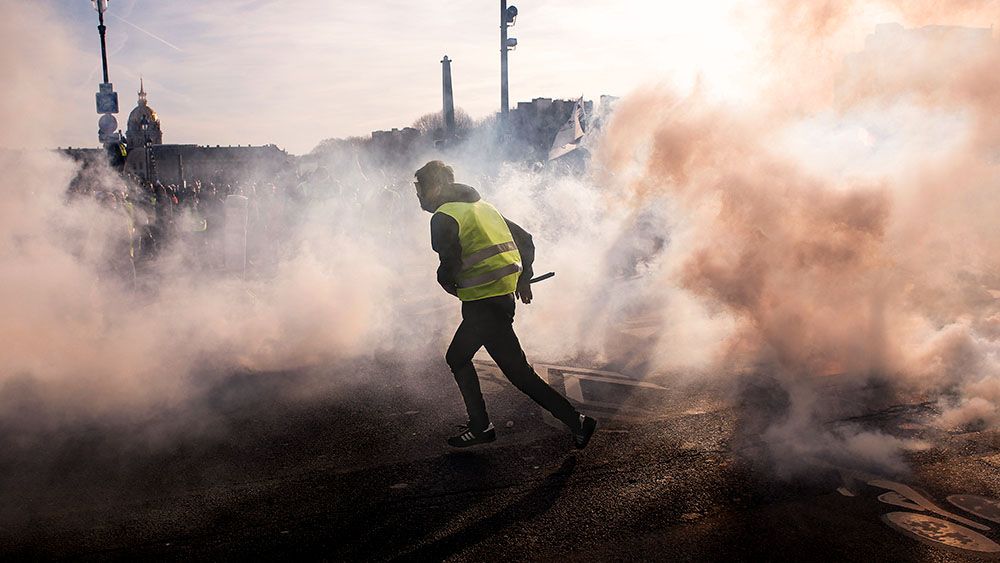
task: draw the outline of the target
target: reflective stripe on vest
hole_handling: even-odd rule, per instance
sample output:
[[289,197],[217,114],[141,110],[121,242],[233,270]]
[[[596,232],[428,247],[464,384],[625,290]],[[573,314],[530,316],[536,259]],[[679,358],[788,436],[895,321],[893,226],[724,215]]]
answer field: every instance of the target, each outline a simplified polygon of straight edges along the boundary
[[459,240],[462,250],[462,269],[458,277],[458,295],[464,302],[513,293],[521,270],[521,258],[505,220],[493,206],[483,201],[473,203],[453,202],[444,204],[436,211],[454,218],[459,227]]
[[504,277],[515,273],[519,273],[522,269],[520,263],[513,263],[498,269],[482,274],[478,276],[459,281],[458,288],[468,288],[477,286],[500,279]]
[[463,271],[468,269],[480,262],[495,255],[505,252],[517,250],[516,244],[512,241],[509,241],[484,248],[469,255],[463,259],[462,264]]

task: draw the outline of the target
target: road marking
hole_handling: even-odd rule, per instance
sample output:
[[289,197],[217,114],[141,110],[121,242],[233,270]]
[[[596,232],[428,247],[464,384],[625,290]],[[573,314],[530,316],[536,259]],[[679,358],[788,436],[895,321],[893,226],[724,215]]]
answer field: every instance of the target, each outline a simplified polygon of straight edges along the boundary
[[926,510],[918,504],[910,502],[904,497],[898,493],[893,491],[890,491],[878,496],[878,500],[884,503],[901,507],[920,512]]
[[1000,523],[1000,501],[984,497],[973,495],[951,495],[947,497],[948,502],[957,507],[979,517],[996,523]]
[[876,479],[868,482],[869,485],[893,491],[922,507],[928,511],[962,524],[979,530],[988,531],[990,527],[976,522],[947,511],[941,508],[925,497],[917,492],[909,486],[886,480]]
[[[601,409],[595,415],[602,419],[623,421],[644,419],[653,414],[649,410],[634,406],[624,408],[621,403],[602,400],[592,395],[593,391],[586,391],[583,382],[592,382],[604,385],[613,385],[653,391],[667,391],[667,387],[638,380],[617,372],[553,364],[537,363],[532,366],[539,376],[557,391],[561,390],[568,399],[586,408]],[[509,384],[496,364],[492,361],[476,358],[473,362],[481,378],[481,386],[485,392],[499,390],[497,387]],[[543,421],[550,426],[561,429],[565,426],[545,411]]]
[[919,540],[932,542],[952,548],[983,553],[1000,553],[1000,545],[983,535],[960,525],[927,515],[908,512],[892,512],[882,516],[885,522],[898,530]]
[[[560,379],[563,384],[567,397],[587,405],[617,408],[620,404],[599,401],[585,396],[581,385],[581,381],[591,381],[637,388],[667,391],[667,388],[660,385],[637,380],[617,372],[550,364],[538,364],[533,366],[536,372],[544,380],[551,385],[557,387]],[[475,359],[473,362],[482,375],[487,375],[492,379],[502,383],[507,382],[497,365],[491,361]]]

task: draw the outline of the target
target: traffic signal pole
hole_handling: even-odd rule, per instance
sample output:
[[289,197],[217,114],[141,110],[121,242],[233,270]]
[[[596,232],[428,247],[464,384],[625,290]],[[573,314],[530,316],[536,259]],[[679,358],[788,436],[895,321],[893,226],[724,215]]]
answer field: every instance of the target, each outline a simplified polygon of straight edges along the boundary
[[508,23],[507,0],[500,0],[500,32],[501,74],[501,99],[500,103],[501,107],[501,118],[505,123],[509,109],[508,74],[508,56],[507,33]]

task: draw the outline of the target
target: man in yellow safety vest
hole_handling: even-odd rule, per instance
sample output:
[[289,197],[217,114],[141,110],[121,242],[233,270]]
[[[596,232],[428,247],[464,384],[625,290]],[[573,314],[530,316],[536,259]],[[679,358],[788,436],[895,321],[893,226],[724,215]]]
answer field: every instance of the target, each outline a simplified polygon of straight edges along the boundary
[[528,362],[512,327],[515,308],[515,294],[526,305],[532,298],[530,283],[534,251],[531,235],[514,223],[506,219],[490,204],[482,200],[475,188],[454,182],[453,168],[435,159],[415,172],[416,191],[422,209],[431,213],[431,245],[441,258],[436,277],[441,286],[462,301],[462,321],[446,354],[446,360],[453,373],[467,408],[469,421],[460,434],[447,440],[453,447],[466,447],[494,441],[497,433],[487,414],[477,374],[472,362],[474,354],[484,346],[510,382],[570,428],[577,448],[585,448],[596,428],[596,420],[580,413],[563,397],[538,376]]

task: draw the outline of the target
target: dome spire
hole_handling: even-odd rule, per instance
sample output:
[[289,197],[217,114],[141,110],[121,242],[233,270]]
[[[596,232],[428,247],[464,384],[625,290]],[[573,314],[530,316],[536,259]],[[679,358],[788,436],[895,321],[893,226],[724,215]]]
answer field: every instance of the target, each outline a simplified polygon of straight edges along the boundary
[[138,104],[133,108],[128,117],[126,138],[130,149],[162,144],[162,132],[159,119],[154,109],[147,104],[147,94],[145,90],[143,78],[140,74],[140,88],[138,92]]

